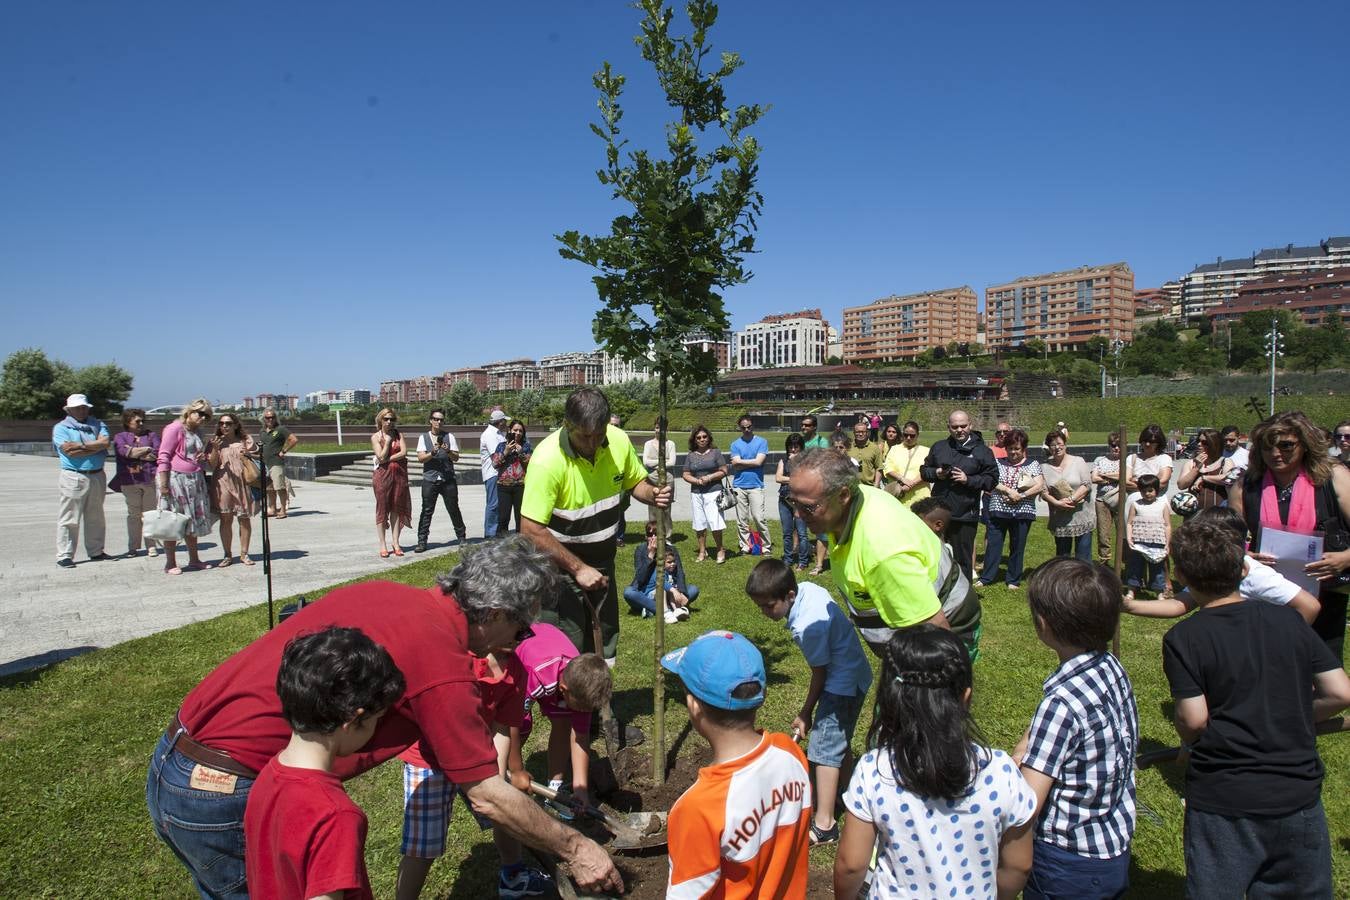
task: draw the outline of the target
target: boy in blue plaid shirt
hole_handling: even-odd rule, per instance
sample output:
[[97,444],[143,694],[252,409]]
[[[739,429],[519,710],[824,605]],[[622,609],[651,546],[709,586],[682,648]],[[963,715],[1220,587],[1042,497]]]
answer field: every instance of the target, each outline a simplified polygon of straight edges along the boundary
[[1139,731],[1136,705],[1131,683],[1121,664],[1107,649],[1116,629],[1122,605],[1122,586],[1113,573],[1105,567],[1061,556],[1041,566],[1029,581],[1028,598],[1038,638],[1058,655],[1061,664],[1044,682],[1045,695],[1014,755],[1039,801],[1032,869],[1022,896],[1028,900],[1072,897],[1091,900],[1122,897],[1128,886],[1130,847],[1136,819],[1134,773]]

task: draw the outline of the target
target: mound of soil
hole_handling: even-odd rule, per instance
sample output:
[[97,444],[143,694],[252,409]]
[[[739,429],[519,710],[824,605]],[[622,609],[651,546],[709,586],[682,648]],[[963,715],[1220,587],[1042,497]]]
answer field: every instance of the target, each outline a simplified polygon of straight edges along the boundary
[[[637,748],[622,748],[612,761],[603,757],[592,762],[592,777],[597,798],[620,812],[668,811],[675,802],[696,780],[699,769],[711,764],[711,747],[696,739],[685,753],[678,754],[679,740],[668,758],[670,762],[665,783],[659,786],[654,785],[651,776],[651,756]],[[659,900],[664,897],[669,873],[669,859],[664,847],[646,850],[612,854],[626,885],[625,897],[634,900]],[[808,894],[812,897],[832,896],[832,874],[829,869],[811,868]],[[577,825],[586,835],[603,843],[609,836],[602,826],[577,821]]]

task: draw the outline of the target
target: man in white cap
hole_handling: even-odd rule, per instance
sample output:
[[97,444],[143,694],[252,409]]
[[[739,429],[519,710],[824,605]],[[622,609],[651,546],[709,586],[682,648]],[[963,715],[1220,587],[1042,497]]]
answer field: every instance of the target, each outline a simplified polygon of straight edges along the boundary
[[59,487],[60,500],[57,537],[58,553],[57,565],[63,568],[73,568],[80,527],[83,522],[85,547],[91,561],[111,559],[104,551],[105,535],[104,501],[106,490],[104,467],[111,439],[105,424],[90,415],[91,405],[85,394],[71,394],[65,404],[66,418],[53,427],[53,444],[60,460]]
[[480,436],[480,458],[485,496],[484,527],[484,538],[491,538],[496,535],[498,522],[497,471],[492,459],[492,455],[503,440],[502,426],[509,418],[500,408],[494,408],[490,414],[488,425]]

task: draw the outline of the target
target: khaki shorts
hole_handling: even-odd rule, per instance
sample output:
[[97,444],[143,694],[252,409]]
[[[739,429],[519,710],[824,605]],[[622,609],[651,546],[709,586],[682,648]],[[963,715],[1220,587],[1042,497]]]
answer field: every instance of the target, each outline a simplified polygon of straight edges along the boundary
[[271,481],[270,490],[279,491],[286,491],[289,487],[289,483],[285,473],[285,466],[281,463],[272,465],[268,467],[268,475]]

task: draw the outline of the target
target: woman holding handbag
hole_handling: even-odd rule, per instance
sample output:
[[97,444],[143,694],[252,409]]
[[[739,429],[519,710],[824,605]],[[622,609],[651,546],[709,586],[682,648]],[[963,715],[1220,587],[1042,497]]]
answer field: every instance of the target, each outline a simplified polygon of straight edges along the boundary
[[[124,558],[132,558],[138,555],[143,539],[143,515],[156,508],[156,471],[160,436],[145,427],[145,410],[137,408],[123,410],[123,430],[113,437],[117,473],[107,487],[122,494],[127,508],[128,550]],[[157,543],[153,538],[145,540],[147,557],[156,557],[159,552]]]
[[217,567],[224,568],[232,564],[233,525],[237,518],[239,533],[239,561],[246,566],[255,565],[248,554],[251,537],[251,516],[255,510],[253,491],[259,480],[258,446],[244,430],[240,419],[233,413],[223,413],[219,418],[215,436],[210,444],[208,458],[214,474],[212,483],[215,509],[220,517],[220,530],[223,558]]
[[1027,457],[1028,436],[1022,429],[1013,429],[1005,439],[1006,458],[997,460],[999,476],[994,490],[990,492],[989,519],[986,529],[987,539],[983,570],[978,583],[981,587],[990,586],[997,576],[1005,534],[1009,541],[1009,559],[1004,581],[1010,590],[1018,590],[1023,573],[1024,551],[1030,527],[1035,518],[1036,506],[1035,499],[1044,489],[1045,483],[1040,463]]
[[920,468],[927,460],[929,448],[918,444],[920,429],[916,421],[911,420],[905,423],[900,432],[900,442],[888,450],[883,466],[884,488],[907,506],[931,495],[931,486],[920,476]]
[[201,425],[212,418],[212,407],[203,397],[185,407],[179,419],[168,424],[163,431],[158,456],[157,474],[161,504],[186,518],[184,538],[189,556],[189,565],[180,568],[177,564],[175,540],[165,540],[165,574],[178,575],[186,571],[198,571],[211,568],[211,564],[203,563],[198,555],[198,537],[210,534],[212,526],[211,499],[205,480],[203,467],[207,460],[206,448],[199,432]]

